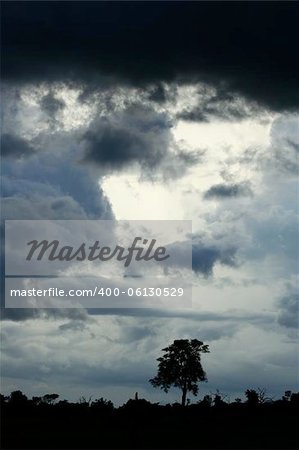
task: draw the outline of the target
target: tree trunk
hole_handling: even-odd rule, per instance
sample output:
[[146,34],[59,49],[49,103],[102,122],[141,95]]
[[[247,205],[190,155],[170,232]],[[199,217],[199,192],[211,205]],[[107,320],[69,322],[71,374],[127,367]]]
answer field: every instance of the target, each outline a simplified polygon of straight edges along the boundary
[[185,406],[186,404],[187,388],[185,385],[182,389],[183,393],[182,391],[182,406]]

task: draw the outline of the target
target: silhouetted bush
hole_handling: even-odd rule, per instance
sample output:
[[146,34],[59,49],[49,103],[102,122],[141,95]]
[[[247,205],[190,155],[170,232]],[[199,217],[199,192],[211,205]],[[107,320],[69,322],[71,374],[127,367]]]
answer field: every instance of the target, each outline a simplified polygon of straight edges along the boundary
[[123,405],[116,408],[110,400],[100,398],[93,400],[82,397],[75,403],[64,400],[58,401],[58,394],[48,394],[30,399],[20,391],[14,391],[8,396],[0,395],[2,430],[2,448],[50,448],[204,448],[236,448],[295,449],[297,442],[297,426],[299,399],[299,394],[286,391],[280,399],[272,400],[265,396],[265,390],[246,389],[245,394],[246,400],[236,399],[231,403],[217,390],[215,394],[205,395],[199,402],[183,406],[179,403],[163,405],[138,398],[137,394]]

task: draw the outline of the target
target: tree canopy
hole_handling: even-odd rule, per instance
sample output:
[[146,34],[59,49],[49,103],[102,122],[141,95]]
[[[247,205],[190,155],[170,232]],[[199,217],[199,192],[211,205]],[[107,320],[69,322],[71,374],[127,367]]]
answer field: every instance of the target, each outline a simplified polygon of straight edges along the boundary
[[169,346],[163,349],[164,355],[158,358],[158,373],[154,378],[149,380],[154,387],[160,387],[167,393],[171,386],[177,387],[182,390],[182,405],[185,406],[187,393],[188,391],[197,396],[198,390],[198,383],[201,381],[207,381],[206,374],[201,365],[201,353],[209,353],[209,347],[202,342],[196,339],[182,339],[180,340],[176,340]]

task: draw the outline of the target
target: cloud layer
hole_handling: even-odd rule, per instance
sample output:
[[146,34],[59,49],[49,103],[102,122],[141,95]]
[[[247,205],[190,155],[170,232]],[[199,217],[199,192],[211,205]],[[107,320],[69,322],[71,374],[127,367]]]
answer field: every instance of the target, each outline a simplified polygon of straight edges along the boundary
[[177,400],[175,391],[168,399],[150,389],[147,381],[155,372],[155,361],[161,349],[177,338],[198,338],[210,344],[211,352],[203,362],[209,381],[202,394],[221,389],[233,398],[249,387],[268,387],[271,394],[280,395],[287,389],[296,389],[298,365],[295,353],[298,304],[297,288],[298,198],[298,133],[297,38],[298,2],[72,2],[39,2],[4,2],[2,9],[3,132],[2,141],[3,217],[7,219],[187,219],[193,222],[193,306],[191,310],[126,309],[86,310],[3,310],[4,392],[20,389],[34,396],[53,391],[76,401],[81,394],[111,397],[116,403],[124,401],[136,391],[156,402]]
[[179,79],[207,81],[217,86],[225,86],[226,90],[241,94],[275,110],[298,109],[297,63],[298,41],[296,33],[298,17],[298,4],[294,2],[274,2],[214,4],[207,2],[184,3],[176,2],[160,3],[157,9],[154,4],[106,3],[73,3],[71,10],[67,4],[46,2],[25,5],[20,2],[6,3],[3,7],[3,52],[2,75],[5,79],[19,81],[61,80],[69,77],[92,86],[100,76],[104,83],[117,80],[141,85]]

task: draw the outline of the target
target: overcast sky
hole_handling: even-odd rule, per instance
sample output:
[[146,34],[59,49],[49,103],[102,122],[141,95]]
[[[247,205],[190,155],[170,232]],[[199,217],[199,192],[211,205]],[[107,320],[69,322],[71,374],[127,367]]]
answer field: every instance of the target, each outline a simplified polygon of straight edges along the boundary
[[192,219],[193,241],[193,307],[192,311],[124,310],[87,311],[83,310],[2,310],[2,393],[20,389],[29,396],[55,392],[70,400],[77,400],[81,396],[106,397],[120,405],[138,391],[140,397],[162,402],[179,400],[179,393],[174,390],[167,394],[152,388],[147,380],[154,375],[161,348],[180,338],[197,338],[209,344],[211,352],[202,358],[209,382],[201,385],[199,397],[218,389],[233,399],[249,388],[266,388],[269,394],[278,398],[287,389],[298,390],[298,186],[297,182],[299,138],[298,57],[298,3],[294,2],[174,2],[2,2],[2,216],[6,219]]

